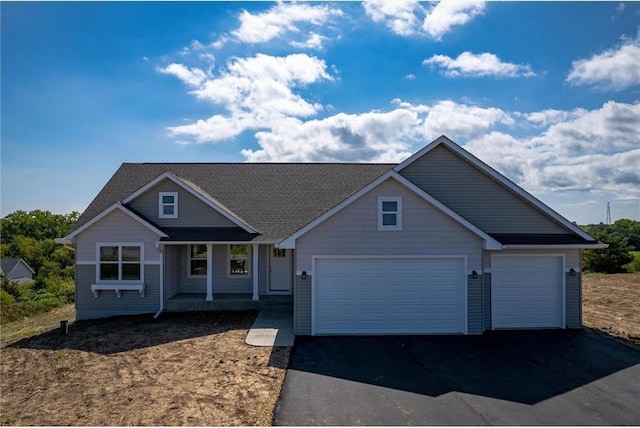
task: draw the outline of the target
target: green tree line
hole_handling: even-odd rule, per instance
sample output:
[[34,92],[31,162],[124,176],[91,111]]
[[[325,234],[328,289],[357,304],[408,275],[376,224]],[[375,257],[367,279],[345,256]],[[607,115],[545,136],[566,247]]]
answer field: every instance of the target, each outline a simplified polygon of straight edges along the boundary
[[596,250],[585,250],[583,256],[583,260],[586,270],[593,272],[613,273],[626,272],[640,272],[640,222],[628,219],[621,219],[610,225],[604,224],[581,226],[582,229],[601,242],[609,244],[608,249]]
[[20,284],[3,277],[0,287],[0,321],[4,323],[51,309],[74,301],[74,252],[71,248],[55,243],[54,239],[65,236],[79,217],[78,211],[63,215],[41,210],[26,211],[18,210],[0,219],[0,254],[2,258],[21,258],[35,270],[34,281]]

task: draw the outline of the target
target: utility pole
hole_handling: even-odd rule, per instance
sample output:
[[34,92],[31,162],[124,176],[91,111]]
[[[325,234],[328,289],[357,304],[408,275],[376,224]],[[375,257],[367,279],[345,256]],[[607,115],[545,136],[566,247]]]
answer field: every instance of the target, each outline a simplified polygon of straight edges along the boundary
[[609,225],[611,224],[611,214],[610,205],[608,201],[607,203],[606,220],[606,224]]

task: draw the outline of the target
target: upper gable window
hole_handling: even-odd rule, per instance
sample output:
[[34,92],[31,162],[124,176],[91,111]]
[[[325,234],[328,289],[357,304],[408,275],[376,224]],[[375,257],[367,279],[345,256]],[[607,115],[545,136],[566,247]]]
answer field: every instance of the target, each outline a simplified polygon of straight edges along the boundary
[[159,218],[178,218],[178,192],[159,192]]
[[378,200],[378,231],[398,231],[402,230],[402,198],[398,197],[380,197]]

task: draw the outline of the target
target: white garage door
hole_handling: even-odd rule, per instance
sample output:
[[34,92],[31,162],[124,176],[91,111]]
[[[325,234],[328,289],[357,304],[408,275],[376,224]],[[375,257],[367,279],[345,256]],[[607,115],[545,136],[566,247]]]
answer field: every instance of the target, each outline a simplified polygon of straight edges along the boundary
[[537,328],[564,327],[562,306],[563,302],[563,260],[561,256],[531,257],[533,256],[503,257],[496,256],[492,260],[492,326],[497,329],[504,328]]
[[400,334],[423,333],[464,333],[466,302],[465,297],[464,258],[439,259],[410,258],[316,258],[314,267],[312,329],[314,334]]

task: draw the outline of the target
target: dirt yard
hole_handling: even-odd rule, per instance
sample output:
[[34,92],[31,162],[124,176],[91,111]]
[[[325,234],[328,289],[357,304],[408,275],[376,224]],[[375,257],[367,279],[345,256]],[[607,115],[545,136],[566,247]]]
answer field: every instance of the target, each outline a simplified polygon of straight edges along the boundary
[[640,274],[635,274],[588,274],[583,277],[583,324],[588,327],[596,329],[610,335],[622,338],[640,347]]
[[[56,329],[5,345],[1,351],[1,421],[2,425],[46,425],[105,426],[142,425],[191,426],[270,425],[273,411],[283,380],[289,356],[289,348],[260,348],[246,345],[244,339],[258,312],[198,313],[178,315],[163,315],[159,321],[152,321],[149,316],[71,323],[69,336],[64,336]],[[12,328],[9,323],[3,327],[3,334]]]

